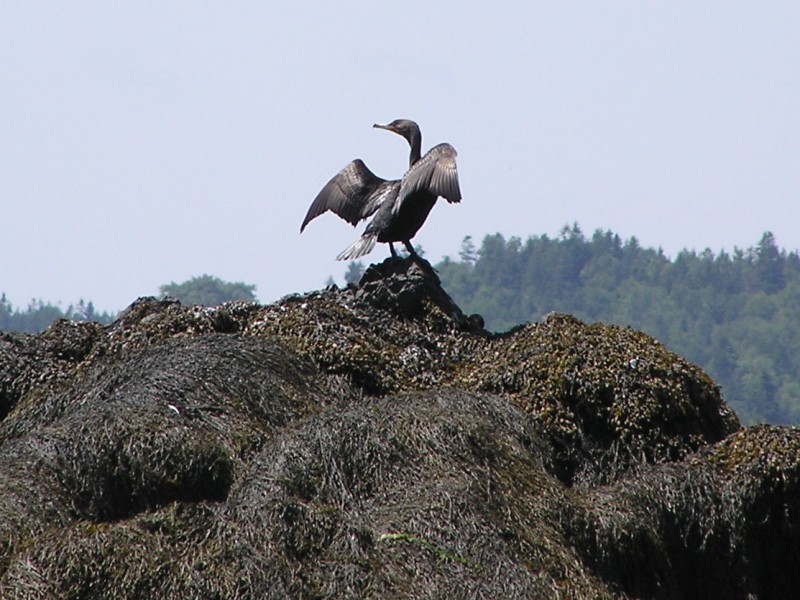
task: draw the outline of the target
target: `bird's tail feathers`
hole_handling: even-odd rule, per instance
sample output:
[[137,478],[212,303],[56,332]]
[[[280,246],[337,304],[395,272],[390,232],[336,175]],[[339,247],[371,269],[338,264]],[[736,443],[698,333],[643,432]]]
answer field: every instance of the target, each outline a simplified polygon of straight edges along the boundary
[[365,234],[344,250],[335,258],[338,260],[351,260],[362,257],[372,251],[377,241],[377,233]]

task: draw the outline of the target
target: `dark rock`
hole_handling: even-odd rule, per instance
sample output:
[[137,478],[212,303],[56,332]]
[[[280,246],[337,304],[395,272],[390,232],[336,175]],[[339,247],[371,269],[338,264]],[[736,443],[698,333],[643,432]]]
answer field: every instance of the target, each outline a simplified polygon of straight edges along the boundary
[[287,297],[270,307],[238,302],[207,309],[149,298],[138,300],[112,325],[58,323],[39,336],[1,335],[0,348],[0,598],[268,598],[272,597],[709,598],[789,598],[800,583],[800,489],[800,432],[787,428],[742,429],[711,379],[643,333],[557,314],[498,336],[485,332],[480,315],[465,316],[443,289],[434,270],[425,261],[391,259],[369,268],[358,285]]
[[389,257],[382,263],[370,266],[363,275],[356,289],[356,298],[378,308],[389,311],[396,315],[408,318],[419,316],[424,312],[425,304],[432,304],[449,317],[462,329],[482,332],[484,323],[480,315],[465,316],[461,310],[443,289],[439,278],[432,266],[426,261],[418,257],[411,257],[400,259]]

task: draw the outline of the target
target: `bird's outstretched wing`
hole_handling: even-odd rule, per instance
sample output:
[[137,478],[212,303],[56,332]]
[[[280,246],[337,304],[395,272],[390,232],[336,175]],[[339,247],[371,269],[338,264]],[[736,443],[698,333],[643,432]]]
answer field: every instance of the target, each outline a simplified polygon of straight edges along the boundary
[[311,220],[329,210],[353,225],[373,214],[387,198],[395,198],[400,186],[400,181],[387,181],[373,174],[360,159],[355,159],[346,166],[326,184],[313,201],[300,228],[301,233]]
[[416,191],[425,190],[442,197],[452,203],[460,202],[461,197],[456,164],[457,151],[450,144],[441,143],[431,149],[407,171],[402,180],[399,192],[399,198],[393,209],[397,212],[404,199]]

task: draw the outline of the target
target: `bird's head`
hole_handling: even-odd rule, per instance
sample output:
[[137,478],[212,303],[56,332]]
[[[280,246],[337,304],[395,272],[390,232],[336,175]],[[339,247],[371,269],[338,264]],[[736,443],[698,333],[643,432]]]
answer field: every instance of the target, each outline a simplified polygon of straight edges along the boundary
[[381,124],[374,124],[373,127],[388,130],[402,136],[411,143],[412,139],[420,137],[420,129],[416,122],[406,119],[397,119],[385,125]]

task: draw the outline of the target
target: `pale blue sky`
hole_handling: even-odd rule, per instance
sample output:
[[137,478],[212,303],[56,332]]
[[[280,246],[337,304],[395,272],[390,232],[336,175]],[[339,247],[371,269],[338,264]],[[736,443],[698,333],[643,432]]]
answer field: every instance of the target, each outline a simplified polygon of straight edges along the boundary
[[[446,140],[458,149],[463,203],[439,203],[415,240],[432,260],[457,255],[463,236],[553,234],[576,220],[586,233],[605,228],[673,254],[682,248],[721,250],[754,245],[765,230],[771,230],[782,248],[800,248],[800,5],[795,2],[508,2],[489,8],[489,3],[410,1],[396,4],[295,2],[268,9],[265,2],[93,2],[73,3],[0,1],[0,289],[19,307],[34,297],[68,304],[82,297],[104,310],[120,310],[140,295],[157,294],[158,285],[207,273],[232,281],[253,282],[262,301],[322,287],[329,274],[340,280],[346,266],[333,258],[361,233],[330,214],[318,218],[299,236],[298,229],[309,203],[327,180],[355,156],[384,178],[400,178],[408,162],[405,141],[370,125],[406,116],[421,123],[424,148]],[[389,250],[380,244],[366,260],[381,261]]]

